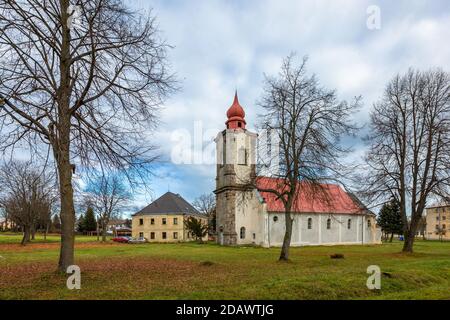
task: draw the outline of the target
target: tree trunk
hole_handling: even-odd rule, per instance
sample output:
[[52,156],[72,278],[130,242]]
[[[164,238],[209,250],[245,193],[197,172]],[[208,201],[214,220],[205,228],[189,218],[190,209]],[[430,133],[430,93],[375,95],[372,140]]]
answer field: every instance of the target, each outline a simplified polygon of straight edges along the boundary
[[61,199],[61,211],[60,215],[61,221],[61,248],[59,262],[59,270],[66,273],[67,267],[74,264],[74,239],[75,213],[73,197],[72,176],[71,168],[67,151],[67,157],[64,161],[60,161],[59,165],[58,165],[60,181]]
[[23,227],[24,231],[23,238],[22,237],[21,245],[26,245],[26,243],[30,242],[30,235],[31,231],[29,226],[25,226]]
[[44,241],[48,240],[47,239],[47,236],[49,228],[49,222],[48,224],[47,222],[46,227],[44,231]]
[[293,222],[291,218],[291,215],[290,210],[285,212],[285,226],[286,228],[282,247],[279,259],[279,261],[288,261],[289,259],[289,251],[291,240],[292,230],[292,226]]
[[35,240],[36,227],[34,224],[31,228],[31,240]]
[[394,235],[394,233],[391,233],[390,239],[389,242],[392,243]]
[[404,245],[402,251],[403,252],[408,253],[412,253],[413,251],[413,246],[415,238],[415,231],[410,228],[409,229],[404,235]]
[[102,225],[102,242],[106,242],[106,223],[103,222]]
[[408,253],[412,253],[413,251],[413,246],[418,225],[418,221],[421,219],[421,215],[412,215],[411,222],[404,235],[405,239],[404,240],[404,245],[402,251],[403,252]]
[[96,229],[97,241],[100,241],[100,229],[99,224],[100,226],[100,221],[98,220],[96,225]]
[[70,102],[70,61],[71,57],[70,52],[70,30],[67,23],[69,16],[67,12],[70,4],[68,0],[60,0],[61,14],[61,24],[62,30],[60,66],[60,81],[57,98],[59,118],[56,126],[57,134],[52,134],[52,144],[57,164],[61,202],[61,211],[60,215],[61,223],[61,247],[58,267],[61,272],[66,272],[67,267],[74,264],[74,251],[75,213],[73,196],[72,175],[72,166],[70,162],[70,138],[71,125]]

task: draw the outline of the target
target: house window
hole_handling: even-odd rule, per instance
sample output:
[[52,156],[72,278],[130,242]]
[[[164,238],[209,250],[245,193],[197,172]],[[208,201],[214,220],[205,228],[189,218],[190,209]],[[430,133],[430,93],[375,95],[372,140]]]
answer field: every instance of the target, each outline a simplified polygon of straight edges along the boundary
[[143,218],[139,219],[139,225],[143,225],[143,219],[141,219]]
[[153,218],[151,218],[151,225],[154,225],[155,223],[155,219]]
[[351,229],[351,219],[348,219],[347,228],[350,229]]
[[166,221],[167,223],[166,218],[162,218],[162,224],[165,225],[166,225]]
[[253,234],[253,240],[257,239],[256,238],[256,234],[254,232]]
[[442,226],[442,230],[445,230],[446,229],[446,225],[444,223]]
[[240,232],[240,239],[245,239],[245,231],[246,233],[245,227],[241,227]]
[[150,235],[150,239],[153,240],[155,239],[155,232],[151,232]]
[[167,239],[167,233],[166,232],[162,232],[162,239]]
[[331,218],[327,219],[327,229],[331,229],[331,219],[329,219]]
[[307,224],[308,229],[312,229],[312,218],[308,218],[308,226]]
[[371,222],[370,218],[367,222],[367,227],[370,228],[371,226]]
[[437,230],[439,230],[439,225],[436,225],[435,228]]
[[446,220],[446,216],[442,216],[442,220]]
[[173,218],[173,224],[176,225],[178,224],[178,218]]
[[139,238],[143,238],[144,236],[143,232],[140,232],[139,234]]
[[173,239],[178,239],[178,232],[174,232],[173,235]]
[[439,216],[436,216],[436,220],[438,221],[439,220]]

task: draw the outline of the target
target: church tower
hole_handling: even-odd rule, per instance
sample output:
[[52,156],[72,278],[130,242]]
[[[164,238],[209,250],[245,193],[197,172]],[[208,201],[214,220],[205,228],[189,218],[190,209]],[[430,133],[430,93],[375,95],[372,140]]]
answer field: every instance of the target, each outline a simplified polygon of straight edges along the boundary
[[250,233],[245,223],[248,219],[248,215],[252,214],[248,204],[248,199],[253,198],[254,190],[251,184],[255,177],[255,173],[256,155],[255,156],[257,134],[251,132],[246,129],[245,112],[238,99],[237,92],[236,92],[233,103],[227,112],[226,129],[219,133],[215,139],[216,145],[217,168],[216,185],[216,189],[214,192],[216,195],[216,231],[218,243],[224,245],[232,245],[244,243],[251,243],[251,240],[254,235]]

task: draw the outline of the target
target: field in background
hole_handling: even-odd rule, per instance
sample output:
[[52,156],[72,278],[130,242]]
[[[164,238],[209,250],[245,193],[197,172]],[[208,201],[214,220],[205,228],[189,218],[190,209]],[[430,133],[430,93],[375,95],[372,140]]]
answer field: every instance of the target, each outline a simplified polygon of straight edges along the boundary
[[[18,234],[14,233],[6,232],[0,232],[0,244],[8,244],[20,243],[22,236]],[[60,235],[54,234],[47,235],[46,240],[44,240],[43,234],[35,234],[35,240],[32,241],[32,243],[49,243],[60,242]],[[92,242],[97,240],[97,236],[76,236],[76,242]],[[108,236],[108,240],[112,237]]]
[[[20,235],[0,234],[0,299],[450,299],[450,242],[417,241],[414,254],[406,255],[399,253],[402,244],[398,242],[375,246],[348,246],[291,248],[291,263],[277,263],[279,248],[235,247],[222,247],[212,244],[116,244],[110,241],[104,244],[96,242],[96,237],[77,236],[76,251],[76,262],[82,271],[81,290],[68,290],[65,285],[67,276],[55,272],[58,256],[59,236],[51,236],[45,243],[40,235],[35,242],[24,247],[20,246]],[[379,265],[383,273],[380,292],[368,290],[366,286],[367,277],[366,270],[369,265]],[[343,253],[346,259],[330,259],[330,254]]]

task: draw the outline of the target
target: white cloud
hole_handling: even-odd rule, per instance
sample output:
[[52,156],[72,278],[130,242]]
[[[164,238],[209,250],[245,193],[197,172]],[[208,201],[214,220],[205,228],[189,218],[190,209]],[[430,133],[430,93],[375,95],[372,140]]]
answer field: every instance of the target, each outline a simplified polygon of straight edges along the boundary
[[[367,121],[371,105],[382,93],[384,86],[395,73],[405,71],[408,67],[425,68],[437,65],[449,69],[450,53],[450,4],[446,1],[435,1],[432,6],[422,1],[317,1],[277,0],[221,1],[217,0],[177,1],[158,0],[151,3],[165,37],[176,47],[170,54],[174,68],[183,83],[183,90],[169,101],[162,115],[163,124],[158,139],[165,154],[169,156],[174,144],[170,138],[174,130],[185,129],[193,133],[194,121],[202,121],[204,128],[218,131],[224,128],[225,113],[232,101],[234,90],[238,88],[240,100],[246,111],[249,128],[253,128],[259,111],[255,103],[261,95],[263,74],[276,74],[284,57],[293,51],[310,57],[309,72],[316,73],[321,83],[330,88],[337,88],[339,99],[350,99],[355,96],[364,95],[364,108],[353,117],[361,124]],[[189,196],[214,190],[215,166],[170,166],[171,174],[160,181],[170,180],[175,189],[186,190],[186,184],[190,186]],[[368,30],[366,26],[367,8],[372,3],[381,7],[381,30]],[[354,158],[360,159],[363,152],[361,142],[357,142]],[[136,1],[136,7],[149,7],[148,1]],[[187,173],[190,180],[183,181]]]

